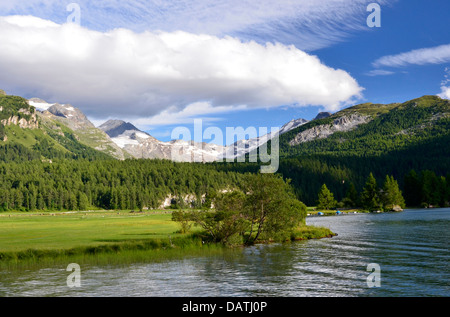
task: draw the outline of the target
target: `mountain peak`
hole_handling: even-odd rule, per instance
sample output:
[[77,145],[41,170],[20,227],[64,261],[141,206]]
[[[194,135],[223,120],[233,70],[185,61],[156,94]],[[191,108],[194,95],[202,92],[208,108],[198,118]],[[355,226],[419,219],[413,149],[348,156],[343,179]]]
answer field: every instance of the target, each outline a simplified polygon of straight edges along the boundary
[[76,130],[87,127],[90,128],[94,127],[93,125],[82,111],[76,108],[69,104],[62,105],[58,103],[56,103],[47,108],[47,112],[59,118],[65,122],[71,129]]
[[298,119],[294,119],[287,123],[280,129],[279,134],[283,134],[300,126],[307,123],[308,121],[302,118]]
[[332,114],[329,112],[321,112],[312,120],[317,120],[326,118],[331,116]]
[[123,134],[124,132],[129,131],[135,131],[140,132],[140,130],[132,124],[128,122],[126,122],[122,120],[108,120],[108,121],[99,126],[98,128],[102,130],[106,133],[112,138],[116,137]]

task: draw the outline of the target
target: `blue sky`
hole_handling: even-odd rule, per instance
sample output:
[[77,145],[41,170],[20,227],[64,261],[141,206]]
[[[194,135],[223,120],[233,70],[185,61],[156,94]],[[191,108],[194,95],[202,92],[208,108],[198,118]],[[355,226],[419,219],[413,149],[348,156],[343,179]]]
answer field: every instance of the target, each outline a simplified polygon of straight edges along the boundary
[[[195,118],[203,118],[204,126],[231,127],[279,127],[295,118],[313,119],[319,111],[335,111],[362,102],[384,103],[401,102],[425,95],[438,95],[450,98],[450,28],[448,16],[450,5],[449,0],[398,0],[394,1],[338,0],[220,1],[216,0],[124,1],[109,0],[98,2],[38,0],[0,1],[0,88],[26,98],[39,97],[49,102],[70,103],[84,111],[94,123],[99,124],[111,118],[129,121],[161,140],[170,140],[172,128],[179,126],[190,127]],[[381,27],[370,28],[366,22],[368,16],[367,5],[378,2],[381,9]],[[80,25],[66,23],[70,13],[66,9],[70,2],[78,3],[80,10]]]

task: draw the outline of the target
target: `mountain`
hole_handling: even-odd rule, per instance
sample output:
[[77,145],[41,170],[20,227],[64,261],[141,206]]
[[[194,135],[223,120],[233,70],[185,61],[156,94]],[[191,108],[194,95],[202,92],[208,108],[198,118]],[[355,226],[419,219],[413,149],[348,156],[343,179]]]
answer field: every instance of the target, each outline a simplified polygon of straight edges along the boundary
[[[428,177],[429,193],[441,192],[444,187],[441,183],[450,178],[450,101],[436,96],[425,96],[401,103],[381,104],[366,103],[347,108],[333,114],[321,113],[313,120],[296,119],[287,123],[277,132],[279,136],[280,156],[278,173],[291,180],[297,198],[309,205],[314,205],[317,193],[324,183],[334,193],[337,200],[343,199],[350,184],[354,184],[357,190],[361,191],[367,177],[371,172],[379,182],[390,174],[396,179],[403,191],[405,177],[415,169],[419,178]],[[0,93],[0,162],[48,161],[63,158],[67,159],[97,161],[111,161],[129,158],[159,158],[176,161],[209,163],[210,167],[218,171],[243,173],[259,171],[262,163],[247,160],[243,163],[225,164],[222,159],[254,155],[262,144],[267,144],[268,150],[275,134],[271,133],[250,139],[242,139],[226,147],[218,145],[179,140],[163,142],[140,130],[130,123],[118,120],[111,120],[96,128],[80,110],[68,104],[51,104],[36,98],[30,100]]]
[[[97,159],[112,159],[111,156],[95,149],[89,145],[81,142],[79,134],[69,127],[62,117],[54,115],[47,111],[40,112],[25,99],[21,97],[2,94],[0,97],[0,161],[13,161],[17,162],[37,159],[48,160],[63,158],[79,159],[80,158],[92,160]],[[61,111],[60,115],[64,115]]]
[[296,129],[291,130],[280,139],[280,147],[283,156],[316,155],[321,154],[325,155],[344,156],[352,155],[357,156],[382,155],[388,153],[407,149],[422,143],[433,143],[437,138],[449,136],[450,127],[450,101],[436,96],[424,96],[404,103],[380,104],[365,103],[345,109],[325,118],[312,121]]
[[[414,171],[421,175],[439,175],[429,184],[431,192],[440,192],[445,186],[439,185],[445,175],[450,176],[450,101],[436,96],[425,96],[401,103],[383,104],[365,103],[348,108],[321,119],[313,120],[281,135],[279,140],[280,148],[280,156],[278,173],[290,179],[299,199],[309,205],[315,205],[319,189],[325,183],[339,201],[344,198],[350,184],[354,184],[357,190],[361,191],[369,174],[373,173],[378,182],[382,182],[388,174],[398,180],[400,188],[405,191],[405,176]],[[251,172],[257,171],[262,163],[251,163],[234,164],[217,164],[216,168],[228,171]]]
[[[43,119],[44,120],[56,121],[63,124],[74,132],[74,134],[79,142],[106,154],[118,159],[123,159],[128,156],[108,137],[108,135],[101,130],[95,127],[81,110],[78,109],[69,104],[62,104],[56,103],[51,105],[45,110],[42,112],[38,112]],[[41,106],[47,104],[45,101],[39,100],[39,105]],[[32,105],[37,103],[32,101],[30,104]]]
[[[325,112],[319,114],[313,120],[295,119],[285,124],[278,132],[280,144],[280,157],[285,160],[302,160],[313,157],[335,162],[345,165],[360,158],[393,160],[402,157],[406,159],[398,164],[405,165],[403,170],[416,166],[421,162],[426,166],[444,171],[449,161],[450,101],[434,96],[425,96],[402,103],[380,104],[366,103],[347,108],[333,114]],[[131,123],[118,120],[110,120],[96,128],[80,110],[69,104],[50,103],[38,98],[26,99],[1,93],[0,101],[0,145],[19,146],[26,148],[30,157],[52,158],[56,157],[113,158],[122,160],[127,158],[160,159],[188,162],[214,162],[256,153],[258,147],[267,143],[269,149],[274,134],[270,133],[254,138],[247,139],[243,138],[233,144],[226,146],[191,141],[175,140],[163,142],[140,130]]]
[[142,132],[133,125],[133,124],[120,120],[110,120],[106,122],[99,126],[99,128],[108,134],[111,138],[117,137],[127,132],[127,131],[136,132]]
[[140,130],[130,123],[120,120],[109,120],[98,127],[103,131],[111,138],[111,140],[125,152],[138,159],[164,159],[188,162],[211,162],[216,160],[218,156],[222,153],[223,147],[217,145],[190,141],[175,140],[168,142],[163,142],[158,140],[147,133]]
[[[250,139],[242,139],[229,146],[224,146],[202,142],[175,140],[168,142],[163,142],[158,140],[147,133],[140,130],[130,123],[120,120],[110,120],[97,127],[107,134],[115,144],[135,158],[155,159],[155,158],[172,160],[186,162],[212,162],[227,159],[235,159],[250,152],[268,141],[273,137],[272,133]],[[284,125],[277,133],[283,134],[308,122],[307,120],[301,119],[295,119]]]
[[218,156],[216,160],[236,159],[247,154],[255,151],[261,146],[268,143],[274,136],[278,135],[282,135],[309,122],[304,119],[294,119],[282,126],[281,129],[275,132],[270,132],[260,137],[253,138],[249,139],[243,139],[238,141],[231,145],[224,147],[223,154]]
[[329,112],[321,112],[312,120],[317,120],[324,119],[331,116],[333,114]]

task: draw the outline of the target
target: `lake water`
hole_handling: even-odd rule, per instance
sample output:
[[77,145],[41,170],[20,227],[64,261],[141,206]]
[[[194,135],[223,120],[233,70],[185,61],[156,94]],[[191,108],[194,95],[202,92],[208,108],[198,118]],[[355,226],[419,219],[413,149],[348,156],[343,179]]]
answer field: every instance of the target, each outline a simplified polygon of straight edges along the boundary
[[[221,256],[200,257],[156,263],[111,267],[81,267],[81,288],[68,288],[66,281],[69,274],[65,267],[15,272],[0,272],[0,296],[39,296],[152,297],[260,297],[289,297],[342,296],[346,297],[387,296],[398,297],[421,296],[450,296],[450,252],[449,248],[450,230],[450,209],[409,210],[399,213],[365,214],[344,215],[329,217],[309,217],[306,223],[328,227],[339,235],[330,239],[306,241],[287,244],[259,245]],[[368,287],[367,278],[376,274],[367,268],[370,263],[378,264],[380,270],[378,275],[379,287]]]

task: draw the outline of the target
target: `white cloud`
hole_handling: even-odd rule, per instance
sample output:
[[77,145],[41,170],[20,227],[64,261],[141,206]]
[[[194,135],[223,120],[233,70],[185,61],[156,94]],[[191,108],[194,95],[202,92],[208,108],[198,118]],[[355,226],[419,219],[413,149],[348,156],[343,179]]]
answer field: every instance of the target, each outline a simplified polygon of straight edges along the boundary
[[448,68],[445,68],[445,73],[446,73],[444,77],[445,78],[441,83],[441,92],[438,96],[444,99],[450,99],[450,68],[446,67]]
[[423,48],[410,51],[394,55],[383,56],[372,63],[374,67],[401,67],[411,65],[441,64],[450,62],[450,44],[449,44],[428,48]]
[[450,86],[442,86],[441,88],[441,92],[438,96],[444,99],[450,99]]
[[221,121],[221,118],[213,115],[217,115],[237,111],[244,111],[249,109],[245,105],[237,106],[223,106],[213,107],[209,102],[197,102],[187,106],[180,111],[174,107],[169,108],[154,116],[146,118],[138,118],[133,121],[134,124],[144,130],[149,129],[155,126],[170,125],[175,125],[192,124],[196,118],[202,117],[202,120],[206,123],[210,122]]
[[362,89],[346,71],[333,69],[321,63],[319,59],[294,47],[280,44],[258,44],[254,42],[245,42],[233,37],[221,37],[183,32],[146,32],[138,33],[125,29],[116,29],[106,32],[92,31],[73,24],[59,24],[29,16],[0,17],[0,86],[10,91],[33,92],[34,96],[53,102],[72,103],[93,117],[105,117],[111,115],[118,117],[151,117],[167,111],[180,112],[188,105],[204,102],[210,104],[208,111],[222,107],[272,107],[286,104],[311,105],[321,105],[335,111],[340,105],[360,96]]
[[385,70],[377,69],[376,70],[372,70],[369,72],[365,74],[368,76],[385,76],[394,74],[394,72]]

